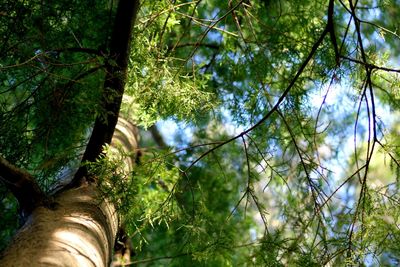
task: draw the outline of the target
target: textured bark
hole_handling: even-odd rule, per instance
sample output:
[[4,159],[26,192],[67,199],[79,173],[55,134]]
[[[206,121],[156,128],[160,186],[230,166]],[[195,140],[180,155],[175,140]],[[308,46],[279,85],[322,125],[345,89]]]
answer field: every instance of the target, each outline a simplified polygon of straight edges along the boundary
[[102,200],[95,186],[86,184],[78,188],[72,189],[65,192],[55,198],[57,205],[52,209],[41,207],[35,209],[25,225],[4,253],[0,266],[74,266],[108,266],[111,258],[114,241],[118,225],[118,217],[112,204]]
[[[0,259],[0,266],[16,266],[20,267],[31,266],[93,266],[100,267],[110,265],[117,231],[119,226],[118,217],[113,204],[108,202],[100,193],[95,184],[83,183],[80,187],[70,189],[55,195],[52,208],[41,206],[35,209],[15,238]],[[135,153],[138,143],[138,130],[133,124],[123,119],[119,119],[113,139],[112,144],[127,153],[132,153],[132,157],[125,158],[124,167],[129,172],[135,161]]]
[[[127,173],[131,173],[139,154],[139,132],[137,126],[126,119],[119,117],[117,125],[115,129],[111,144],[111,148],[114,152],[113,154],[117,155],[121,152],[126,155],[121,155],[125,163],[123,170]],[[126,157],[127,154],[130,157]],[[121,151],[117,150],[120,149]]]
[[[112,155],[117,157],[121,157],[119,160],[123,159],[125,165],[120,166],[122,171],[126,174],[131,174],[140,154],[139,145],[139,131],[136,125],[127,120],[120,117],[116,126],[112,140],[111,145]],[[115,252],[111,266],[127,266],[126,263],[130,262],[131,252],[132,247],[130,238],[125,235],[123,222],[120,226],[118,237],[118,241],[115,247]]]
[[[0,260],[0,266],[93,266],[100,267],[110,265],[115,238],[118,227],[118,218],[113,204],[108,202],[101,195],[92,176],[88,174],[86,167],[81,167],[75,175],[70,184],[64,187],[54,198],[52,205],[44,205],[42,200],[32,199],[32,213],[9,247],[2,254]],[[124,90],[132,29],[139,5],[139,0],[119,0],[117,11],[110,42],[110,60],[107,66],[101,105],[102,111],[106,113],[106,118],[97,118],[82,161],[94,162],[101,154],[103,145],[110,143],[117,123],[119,111]],[[136,152],[137,143],[137,129],[128,123],[123,123],[128,130],[118,130],[116,138],[125,151]],[[19,186],[21,181],[25,181],[22,188],[35,189],[29,184],[25,187],[26,181],[34,181],[29,174],[16,172],[16,175],[11,177]],[[126,165],[130,171],[135,159],[127,158]],[[22,194],[22,200],[26,192],[17,188],[13,195]],[[0,166],[7,166],[6,162],[0,162]],[[29,199],[29,195],[25,196]]]

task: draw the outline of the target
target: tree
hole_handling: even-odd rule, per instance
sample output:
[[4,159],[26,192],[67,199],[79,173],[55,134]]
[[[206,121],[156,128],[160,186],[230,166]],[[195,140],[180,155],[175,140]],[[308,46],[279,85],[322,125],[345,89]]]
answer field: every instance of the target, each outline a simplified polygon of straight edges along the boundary
[[[40,1],[7,1],[1,6],[0,29],[2,34],[0,72],[3,83],[1,87],[0,168],[3,214],[2,244],[6,243],[20,226],[24,224],[3,254],[5,265],[24,266],[24,261],[72,266],[104,266],[110,261],[117,232],[116,247],[130,242],[134,249],[128,264],[188,266],[255,266],[394,265],[399,261],[398,232],[398,167],[397,124],[393,117],[399,106],[397,98],[399,68],[394,64],[399,51],[396,18],[398,1],[227,1],[141,1],[72,1],[58,0],[51,4]],[[141,127],[141,150],[137,146],[137,130],[135,125]],[[31,240],[38,241],[38,246],[22,245]],[[171,123],[179,128],[175,134],[168,127]],[[110,145],[118,117],[120,123]],[[44,232],[35,232],[48,222]]]
[[[81,166],[69,183],[58,191],[52,193],[51,197],[42,190],[34,178],[28,173],[12,165],[5,159],[1,157],[1,178],[17,198],[22,217],[29,217],[13,243],[4,253],[3,262],[6,266],[24,266],[28,265],[41,266],[45,265],[58,266],[104,266],[110,263],[115,236],[117,232],[118,218],[113,204],[104,199],[100,199],[94,176],[89,174],[87,166]],[[118,118],[119,108],[121,103],[126,76],[131,35],[133,25],[138,7],[138,1],[120,1],[116,10],[115,19],[111,33],[108,47],[110,55],[108,61],[104,65],[104,84],[98,99],[101,108],[107,113],[97,117],[81,161],[93,162],[102,153],[103,145],[110,144]],[[51,96],[36,100],[36,93],[43,94],[41,87],[46,78],[41,79],[40,83],[22,103],[17,103],[17,107],[5,106],[4,114],[8,112],[14,113],[20,107],[28,115],[45,111],[50,111],[50,121],[44,118],[46,124],[54,120],[56,124],[63,123],[57,118],[66,114],[57,114],[68,101],[68,92],[78,81],[101,68],[93,65],[89,70],[85,71],[81,68],[76,78],[72,79],[65,76],[67,83],[62,85],[50,84]],[[49,72],[53,76],[56,72],[46,70],[53,65],[57,65],[58,55],[55,62],[48,60],[47,47],[36,47],[33,42],[39,63],[40,74]],[[15,4],[35,18],[36,9],[42,12],[47,8],[43,5],[20,3]],[[32,141],[43,136],[38,135],[41,121],[32,123],[28,120],[24,125],[25,133],[32,129],[34,137]],[[20,45],[12,38],[5,36],[4,50],[11,49],[7,41],[13,45]],[[77,52],[98,54],[102,51],[80,48],[71,48]],[[5,16],[18,18],[21,14],[15,14],[15,10],[7,9]],[[38,21],[41,27],[54,27],[51,21]],[[67,8],[65,16],[61,13],[61,19],[69,20]],[[31,105],[35,106],[39,102],[37,110],[31,111]],[[50,14],[55,11],[57,17],[59,10],[50,8]],[[43,107],[40,101],[52,101]],[[129,138],[136,138],[134,133],[128,133]],[[23,33],[20,37],[25,38],[29,37],[29,30],[27,36]],[[16,65],[26,65],[25,61]],[[12,88],[15,82],[9,81]],[[52,130],[46,129],[49,136]],[[47,154],[47,145],[43,154]],[[63,53],[62,48],[58,53]],[[68,67],[63,62],[63,67]],[[15,100],[10,102],[15,105]],[[27,60],[35,60],[35,57]],[[34,98],[33,103],[29,99]],[[24,101],[30,102],[25,105]]]

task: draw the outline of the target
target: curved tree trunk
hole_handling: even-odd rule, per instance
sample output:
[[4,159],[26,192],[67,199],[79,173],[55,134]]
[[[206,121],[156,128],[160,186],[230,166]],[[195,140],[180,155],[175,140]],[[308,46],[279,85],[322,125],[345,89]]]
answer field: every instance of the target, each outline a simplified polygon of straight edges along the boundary
[[118,217],[112,204],[106,201],[101,201],[99,195],[95,186],[87,184],[78,188],[69,190],[61,194],[55,198],[56,204],[52,209],[41,207],[35,209],[31,216],[12,243],[5,252],[0,264],[2,266],[108,266],[111,258],[114,241],[118,225]]
[[[63,187],[63,192],[55,194],[54,199],[49,199],[41,192],[39,187],[32,188],[36,184],[32,176],[14,167],[5,160],[0,160],[0,169],[5,169],[0,174],[2,179],[10,183],[14,194],[27,213],[27,220],[10,245],[2,254],[0,258],[0,266],[69,266],[93,266],[100,267],[110,265],[114,243],[119,224],[118,217],[113,204],[103,198],[97,186],[95,177],[90,176],[85,166],[81,167],[67,186]],[[119,0],[109,46],[109,58],[115,63],[107,65],[101,101],[101,106],[106,115],[106,119],[99,117],[95,121],[92,133],[83,156],[83,161],[94,162],[102,152],[103,145],[110,144],[116,126],[125,84],[132,31],[140,0]],[[136,152],[137,144],[137,128],[121,119],[117,130],[114,144],[119,143],[126,152]],[[127,158],[124,166],[132,166],[135,160]],[[35,193],[33,197],[25,192]],[[23,201],[30,198],[33,201]]]
[[[0,260],[0,266],[16,266],[20,267],[31,266],[64,266],[68,267],[77,266],[81,267],[90,266],[109,266],[112,256],[116,234],[119,226],[118,216],[113,204],[104,199],[95,184],[90,184],[86,182],[79,187],[70,189],[54,196],[54,204],[50,207],[40,206],[34,210],[23,227],[3,254]],[[120,167],[132,169],[134,161],[134,153],[137,149],[138,139],[138,129],[131,123],[123,119],[119,119],[111,146],[115,145],[127,152],[132,152],[132,158],[125,158],[125,165]]]

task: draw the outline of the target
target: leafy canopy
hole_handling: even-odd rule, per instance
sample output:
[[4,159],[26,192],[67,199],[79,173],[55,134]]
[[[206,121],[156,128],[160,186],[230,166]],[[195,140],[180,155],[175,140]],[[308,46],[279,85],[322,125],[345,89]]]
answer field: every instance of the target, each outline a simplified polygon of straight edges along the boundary
[[[104,156],[89,167],[99,176],[103,192],[116,203],[127,231],[132,238],[136,253],[131,262],[151,266],[169,265],[176,266],[286,266],[363,265],[374,266],[399,264],[399,235],[398,148],[399,68],[396,64],[399,51],[398,20],[399,0],[325,1],[212,1],[144,1],[135,26],[122,112],[123,116],[142,126],[142,157],[132,173],[123,172],[121,157]],[[34,173],[46,191],[67,172],[75,168],[86,142],[95,116],[105,115],[98,105],[104,77],[104,65],[113,63],[107,53],[110,26],[115,9],[112,1],[57,1],[48,5],[40,1],[4,1],[0,18],[1,43],[0,74],[2,82],[0,92],[0,154],[12,162]],[[2,189],[3,219],[9,222],[1,233],[2,240],[9,238],[15,228],[15,201]],[[175,132],[160,128],[169,142],[168,147],[150,138],[145,130],[159,120],[173,120],[180,129]],[[127,157],[132,155],[113,151]]]

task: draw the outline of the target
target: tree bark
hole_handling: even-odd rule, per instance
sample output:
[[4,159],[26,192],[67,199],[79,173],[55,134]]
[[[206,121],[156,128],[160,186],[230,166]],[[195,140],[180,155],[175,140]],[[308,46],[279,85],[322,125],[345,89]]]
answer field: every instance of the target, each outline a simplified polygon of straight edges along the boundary
[[[53,204],[51,208],[43,206],[37,207],[32,213],[9,247],[5,250],[0,258],[0,266],[16,266],[20,267],[31,266],[64,266],[68,267],[77,266],[109,266],[111,261],[115,238],[119,226],[118,215],[113,204],[107,201],[95,185],[87,182],[77,188],[73,188],[55,195]],[[128,153],[132,153],[132,157],[125,158],[124,167],[125,171],[130,171],[134,163],[138,142],[138,130],[132,123],[120,118],[111,144]]]
[[[54,196],[54,201],[50,205],[36,204],[41,201],[33,199],[31,205],[23,203],[27,210],[32,211],[25,224],[15,237],[11,244],[2,254],[0,258],[0,266],[16,266],[20,267],[31,266],[93,266],[100,267],[110,265],[115,238],[119,224],[118,217],[113,203],[108,202],[97,187],[96,179],[88,173],[86,167],[81,167],[78,171],[71,183]],[[116,126],[125,83],[128,61],[131,36],[134,22],[139,6],[139,0],[119,0],[110,43],[110,61],[107,67],[101,102],[102,111],[106,114],[106,118],[97,118],[82,161],[94,162],[101,154],[103,145],[110,144]],[[117,130],[116,141],[126,151],[136,152],[138,141],[138,129],[122,119],[119,128],[124,130]],[[17,189],[36,189],[31,186],[35,180],[29,174],[10,167],[7,161],[0,161],[0,167],[10,172],[7,178],[15,185],[16,189],[13,193],[17,196],[25,192]],[[125,166],[132,167],[134,160],[127,158]],[[22,196],[17,200],[26,199]],[[38,194],[40,199],[42,195]]]
[[56,206],[52,209],[41,207],[35,209],[25,225],[4,253],[0,265],[7,266],[108,266],[111,258],[114,241],[118,225],[118,219],[113,205],[105,200],[101,200],[100,195],[95,186],[87,184],[78,188],[72,189],[64,192],[55,198]]

